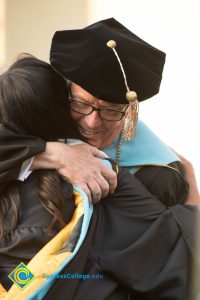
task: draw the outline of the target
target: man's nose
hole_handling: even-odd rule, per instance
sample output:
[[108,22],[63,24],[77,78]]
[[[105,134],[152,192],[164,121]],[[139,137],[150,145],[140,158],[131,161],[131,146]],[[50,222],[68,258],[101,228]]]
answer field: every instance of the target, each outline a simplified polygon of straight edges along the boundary
[[98,127],[102,125],[102,120],[99,115],[99,112],[97,111],[93,111],[90,115],[86,115],[84,118],[85,120],[86,125],[87,123],[88,128],[92,128],[90,129]]

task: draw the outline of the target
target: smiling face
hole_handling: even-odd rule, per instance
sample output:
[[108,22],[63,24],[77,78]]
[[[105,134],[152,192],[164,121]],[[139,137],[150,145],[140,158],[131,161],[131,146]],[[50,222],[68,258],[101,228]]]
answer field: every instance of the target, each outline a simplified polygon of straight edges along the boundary
[[[82,136],[87,143],[98,148],[103,149],[112,144],[114,140],[120,132],[123,126],[124,122],[124,117],[119,121],[111,121],[105,120],[101,118],[98,111],[94,111],[88,115],[84,115],[75,111],[71,110],[72,117],[76,122],[79,131]],[[128,105],[110,103],[96,98],[76,84],[72,83],[71,86],[71,97],[74,99],[79,100],[86,103],[91,105],[97,108],[102,108],[115,110],[120,111],[125,111]]]

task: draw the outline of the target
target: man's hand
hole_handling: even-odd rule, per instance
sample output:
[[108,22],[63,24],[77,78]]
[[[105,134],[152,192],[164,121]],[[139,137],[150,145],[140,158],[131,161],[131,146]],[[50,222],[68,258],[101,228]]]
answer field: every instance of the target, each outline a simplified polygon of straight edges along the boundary
[[55,142],[48,142],[46,145],[46,150],[43,152],[35,156],[31,169],[56,169],[59,173],[65,177],[73,184],[78,186],[85,191],[87,195],[90,202],[96,203],[102,198],[106,197],[109,192],[113,193],[116,187],[117,183],[117,177],[115,172],[106,166],[100,161],[96,158],[107,158],[106,154],[96,148],[91,146],[87,144],[81,144],[72,146],[61,143]]

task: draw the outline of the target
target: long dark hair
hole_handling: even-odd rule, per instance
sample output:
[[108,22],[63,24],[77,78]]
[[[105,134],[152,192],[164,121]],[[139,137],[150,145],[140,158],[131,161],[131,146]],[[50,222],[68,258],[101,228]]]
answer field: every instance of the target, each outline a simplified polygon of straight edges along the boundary
[[[53,141],[59,138],[80,138],[79,134],[74,125],[67,107],[68,87],[65,79],[54,70],[49,64],[38,59],[30,55],[23,55],[3,74],[0,77],[0,122],[9,129],[21,134],[31,135],[39,137],[46,141]],[[37,186],[38,194],[43,205],[53,216],[52,221],[48,228],[49,231],[55,222],[59,223],[61,227],[65,224],[60,211],[62,209],[64,201],[61,190],[61,181],[63,180],[57,172],[52,170],[44,170],[37,173],[38,182]],[[16,227],[20,214],[20,183],[16,181],[10,184],[0,197],[0,237],[4,235],[3,219],[11,207],[13,214],[10,230],[12,230]]]

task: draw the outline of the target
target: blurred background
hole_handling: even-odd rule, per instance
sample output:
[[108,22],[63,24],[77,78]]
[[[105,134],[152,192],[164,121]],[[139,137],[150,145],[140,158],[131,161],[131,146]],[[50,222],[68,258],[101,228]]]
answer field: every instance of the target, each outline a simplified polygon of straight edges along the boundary
[[4,71],[15,59],[20,52],[27,52],[35,55],[39,58],[48,61],[51,38],[56,30],[81,28],[104,18],[114,17],[137,35],[165,52],[167,57],[160,93],[149,100],[141,103],[140,108],[140,118],[146,122],[167,144],[190,160],[194,164],[199,186],[200,186],[200,95],[199,91],[200,85],[200,0],[194,0],[126,0],[120,1],[110,0],[0,0],[0,72]]

